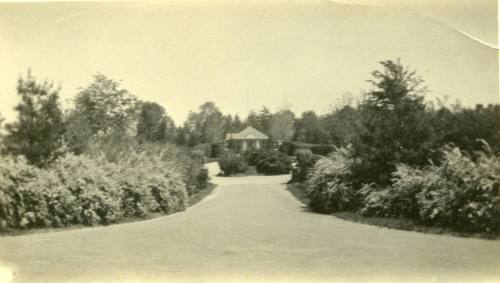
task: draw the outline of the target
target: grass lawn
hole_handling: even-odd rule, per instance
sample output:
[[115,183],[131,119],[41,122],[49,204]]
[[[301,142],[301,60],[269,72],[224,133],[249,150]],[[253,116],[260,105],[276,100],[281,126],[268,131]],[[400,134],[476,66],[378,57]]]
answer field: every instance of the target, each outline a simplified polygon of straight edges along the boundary
[[[474,237],[481,238],[498,239],[500,235],[488,235],[477,233],[473,233],[459,232],[448,228],[424,226],[415,222],[414,220],[405,218],[396,218],[374,217],[367,217],[355,212],[336,212],[331,214],[338,218],[359,223],[394,229],[436,234],[443,234],[464,237]],[[306,205],[308,206],[309,200],[305,191],[305,184],[301,183],[291,183],[287,185],[287,190],[291,192],[296,198]]]

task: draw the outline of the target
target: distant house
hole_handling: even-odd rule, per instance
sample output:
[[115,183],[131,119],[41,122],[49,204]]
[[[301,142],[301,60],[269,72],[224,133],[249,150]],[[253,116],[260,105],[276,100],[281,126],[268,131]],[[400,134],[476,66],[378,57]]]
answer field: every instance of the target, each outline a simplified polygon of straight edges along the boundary
[[245,151],[251,149],[259,149],[263,148],[265,144],[269,139],[269,137],[263,133],[250,126],[238,133],[228,133],[225,140],[227,148],[237,151]]

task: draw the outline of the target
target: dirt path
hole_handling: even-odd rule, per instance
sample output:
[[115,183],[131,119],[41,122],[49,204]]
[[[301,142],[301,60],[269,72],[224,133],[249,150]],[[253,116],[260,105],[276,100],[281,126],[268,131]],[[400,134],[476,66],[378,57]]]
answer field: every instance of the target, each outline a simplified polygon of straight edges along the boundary
[[387,229],[343,221],[330,216],[309,213],[284,187],[289,176],[256,177],[214,178],[218,186],[213,193],[187,211],[147,221],[110,226],[60,232],[0,238],[0,282],[14,270],[14,282],[265,282],[400,281],[445,282],[461,282],[500,281],[500,241],[493,241],[424,234]]

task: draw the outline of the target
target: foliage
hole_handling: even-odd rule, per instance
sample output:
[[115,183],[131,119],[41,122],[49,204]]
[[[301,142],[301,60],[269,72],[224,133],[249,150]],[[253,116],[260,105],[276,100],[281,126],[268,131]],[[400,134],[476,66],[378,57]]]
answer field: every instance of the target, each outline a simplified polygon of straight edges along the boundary
[[154,145],[140,144],[117,155],[114,162],[110,162],[103,153],[95,152],[93,156],[65,154],[44,170],[31,167],[22,159],[11,157],[0,157],[0,230],[23,228],[50,227],[61,227],[73,224],[93,225],[114,223],[124,217],[136,216],[143,217],[152,212],[172,213],[184,209],[188,203],[188,190],[196,191],[205,188],[208,180],[208,172],[203,169],[201,159],[196,159],[187,152],[168,145],[161,147]]
[[310,172],[316,163],[322,156],[314,154],[310,152],[304,151],[300,151],[296,153],[296,161],[293,166],[292,171],[292,181],[297,182],[304,182],[307,178]]
[[255,164],[257,172],[261,174],[270,175],[288,174],[291,170],[291,158],[285,154],[279,151],[275,150],[261,150],[254,158],[253,164]]
[[230,176],[236,174],[245,172],[247,169],[247,165],[245,161],[241,156],[230,150],[226,150],[222,155],[218,162],[220,167],[223,172],[225,176]]
[[184,172],[181,164],[175,160],[169,160],[171,156],[167,151],[160,151],[152,152],[147,150],[143,150],[124,155],[118,161],[115,173],[119,182],[120,187],[123,193],[122,204],[125,215],[130,216],[142,216],[146,215],[150,212],[160,212],[170,213],[182,210],[187,206],[187,189],[184,180]]
[[246,120],[246,124],[253,127],[254,128],[267,135],[270,135],[271,121],[273,115],[271,113],[268,108],[267,108],[263,106],[261,110],[257,113],[253,111],[251,111]]
[[120,83],[101,74],[94,75],[94,81],[86,87],[81,89],[74,100],[74,109],[68,113],[67,117],[68,123],[68,132],[66,136],[71,148],[78,153],[83,152],[86,146],[101,138],[116,140],[125,136],[135,135],[135,130],[132,126],[137,114],[139,104],[137,98],[125,89],[120,88]]
[[289,110],[282,110],[272,115],[270,122],[269,134],[273,140],[280,142],[291,141],[293,137],[295,129],[294,128],[294,114]]
[[500,158],[490,153],[481,152],[476,155],[476,162],[456,148],[446,147],[443,152],[443,159],[440,165],[433,164],[422,169],[415,169],[402,164],[394,174],[393,185],[388,189],[382,191],[369,193],[366,198],[362,213],[369,215],[404,217],[412,218],[424,223],[444,227],[471,232],[481,232],[492,233],[500,231]]
[[22,196],[18,192],[19,187],[31,181],[38,173],[38,169],[28,164],[28,163],[24,157],[15,157],[1,156],[0,154],[0,230],[2,230],[16,226],[20,223],[22,215],[19,212],[17,208]]
[[333,153],[326,157],[319,159],[314,166],[309,179],[307,189],[310,200],[309,206],[315,211],[323,213],[328,213],[347,210],[355,208],[357,195],[351,181],[352,177],[351,170],[353,163],[350,150],[345,148],[339,148]]
[[335,150],[335,147],[331,145],[327,144],[313,144],[298,142],[284,142],[280,144],[279,150],[282,152],[289,155],[295,155],[300,152],[303,151],[309,151],[312,153],[325,156],[329,154]]
[[294,139],[296,141],[308,143],[318,144],[324,142],[326,138],[326,132],[322,128],[320,117],[318,117],[314,111],[307,111],[302,113],[302,116],[296,120],[295,124],[295,128]]
[[18,117],[17,121],[6,125],[7,133],[4,140],[7,152],[16,155],[24,155],[29,162],[37,166],[42,166],[47,164],[57,157],[57,151],[62,145],[62,136],[64,132],[64,126],[62,114],[59,104],[59,89],[55,89],[52,83],[46,82],[40,83],[34,78],[29,70],[25,79],[21,77],[18,81],[17,92],[21,97],[21,102],[17,105],[15,109],[18,113]]
[[223,143],[213,143],[215,144],[211,144],[210,153],[210,157],[214,158],[218,157],[223,154],[225,148]]
[[491,146],[494,153],[500,154],[500,105],[490,105],[485,106],[479,105],[472,109],[462,107],[457,105],[451,109],[444,107],[435,110],[429,111],[428,115],[432,125],[432,135],[434,148],[439,148],[447,144],[451,143],[458,147],[462,150],[471,153],[482,149],[482,143],[477,141],[480,139],[487,141]]
[[412,71],[402,65],[399,61],[395,62],[389,60],[381,62],[384,71],[376,71],[372,73],[374,79],[370,81],[376,88],[368,93],[366,99],[361,105],[361,126],[353,142],[353,146],[356,157],[362,161],[353,168],[353,174],[363,183],[376,183],[382,185],[390,185],[391,173],[396,170],[396,164],[403,163],[414,166],[421,166],[425,164],[430,156],[431,149],[430,128],[425,115],[425,105],[421,95],[426,89],[421,87],[422,80]]
[[233,115],[227,115],[225,116],[224,117],[224,124],[225,128],[224,129],[224,133],[237,133],[241,131],[245,128],[245,123],[241,121],[239,115],[235,115],[233,119]]
[[326,115],[321,118],[321,123],[322,129],[325,133],[321,134],[326,138],[321,142],[332,144],[338,147],[345,147],[354,142],[361,125],[361,112],[360,110],[349,105],[346,105],[339,109],[337,109]]
[[199,144],[219,142],[224,140],[225,131],[224,116],[213,102],[207,102],[199,107],[199,112],[190,112],[187,120],[184,125],[184,142],[189,146],[194,146]]
[[176,129],[174,123],[170,117],[166,113],[164,108],[157,103],[149,102],[145,102],[141,105],[140,109],[137,126],[137,138],[142,141],[153,142],[170,142],[175,141],[175,133]]

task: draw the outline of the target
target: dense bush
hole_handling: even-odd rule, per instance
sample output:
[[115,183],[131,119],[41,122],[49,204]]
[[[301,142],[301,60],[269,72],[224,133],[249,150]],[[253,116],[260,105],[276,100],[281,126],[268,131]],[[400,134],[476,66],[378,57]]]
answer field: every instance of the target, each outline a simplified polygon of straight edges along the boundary
[[365,186],[363,191],[365,197],[363,206],[360,211],[360,214],[372,216],[391,217],[418,218],[419,212],[419,206],[417,200],[417,195],[421,188],[420,179],[411,173],[416,173],[416,170],[406,165],[401,165],[397,167],[397,171],[393,173],[394,177],[394,183],[392,187],[381,189],[373,185]]
[[321,157],[320,155],[312,154],[309,150],[309,152],[305,151],[301,151],[296,154],[296,161],[293,165],[292,172],[292,181],[297,182],[302,182],[306,180],[308,175],[316,163]]
[[[500,232],[500,157],[480,152],[475,162],[456,148],[445,150],[444,162],[439,166],[430,166],[423,170],[423,176],[427,181],[421,192],[417,196],[420,203],[420,219],[427,223],[450,227],[461,230],[485,232]],[[441,178],[435,178],[436,174]]]
[[250,149],[244,153],[244,158],[249,166],[256,166],[259,161],[264,158],[264,155],[269,151],[265,150],[260,150]]
[[182,169],[181,164],[165,160],[165,152],[161,152],[153,155],[150,152],[145,151],[136,153],[134,152],[126,155],[118,161],[116,168],[116,175],[123,193],[122,202],[122,206],[126,216],[143,216],[151,212],[156,212],[161,211],[167,213],[175,212],[184,209],[187,204],[187,191]]
[[292,161],[290,157],[283,153],[279,151],[273,150],[268,150],[264,151],[256,155],[255,165],[258,173],[268,175],[274,175],[285,174],[290,173],[291,169],[291,163]]
[[475,160],[464,154],[457,148],[445,148],[443,160],[440,165],[431,165],[421,169],[414,169],[407,166],[400,166],[394,174],[393,185],[388,189],[381,191],[376,191],[368,194],[361,212],[368,215],[375,215],[413,218],[423,223],[472,232],[482,232],[491,233],[500,231],[500,157],[482,152],[476,156]]
[[0,230],[3,230],[9,227],[16,227],[20,223],[22,216],[19,209],[19,204],[22,200],[22,197],[18,190],[19,187],[32,180],[37,175],[39,170],[27,164],[27,161],[23,158],[8,157],[0,155]]
[[[144,216],[152,212],[170,213],[185,209],[188,204],[187,178],[195,177],[193,181],[199,186],[205,186],[209,175],[202,168],[192,173],[193,166],[182,159],[176,158],[175,154],[183,154],[168,146],[163,149],[156,147],[134,149],[115,156],[115,162],[109,162],[103,154],[94,156],[66,154],[44,170],[31,167],[22,159],[0,157],[0,230],[23,228],[48,227],[62,227],[71,224],[96,225],[113,223],[124,217],[137,216]],[[186,159],[194,162],[188,154]]]
[[310,148],[313,153],[318,155],[322,155],[325,156],[331,153],[335,150],[335,147],[331,145],[323,144],[317,144],[319,145],[311,146]]
[[283,142],[280,146],[279,150],[284,153],[288,155],[295,155],[301,152],[301,151],[308,150],[315,154],[326,156],[335,150],[335,147],[331,145],[325,144],[315,144],[299,142]]
[[352,176],[351,169],[353,160],[348,149],[341,148],[331,154],[327,157],[322,158],[316,162],[310,176],[307,189],[310,200],[309,206],[315,211],[323,213],[327,213],[352,209],[356,204],[357,194],[351,181]]
[[245,161],[241,156],[230,150],[226,150],[222,155],[218,162],[220,167],[223,172],[225,176],[230,176],[236,174],[245,172],[248,167],[248,166]]

